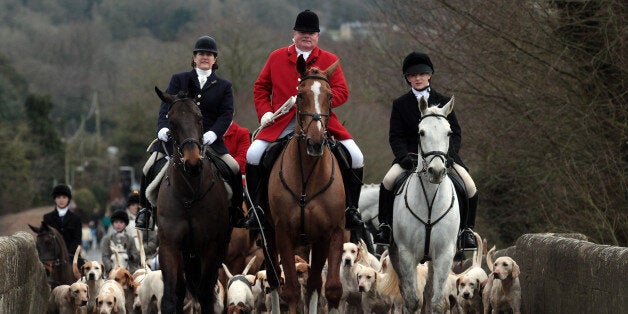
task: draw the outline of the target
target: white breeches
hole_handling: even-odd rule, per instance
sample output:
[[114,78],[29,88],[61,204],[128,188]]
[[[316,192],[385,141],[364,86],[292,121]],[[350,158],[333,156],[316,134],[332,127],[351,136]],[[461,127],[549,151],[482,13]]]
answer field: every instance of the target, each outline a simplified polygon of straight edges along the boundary
[[[465,185],[467,192],[469,198],[473,197],[477,191],[476,185],[468,172],[465,168],[455,163],[454,162],[453,166],[455,170],[459,175],[463,181]],[[384,177],[382,181],[383,186],[388,190],[392,190],[396,178],[405,170],[396,162],[389,170]]]
[[[251,144],[247,152],[246,158],[248,163],[254,165],[259,165],[262,156],[264,152],[268,146],[271,142],[266,141],[262,140],[254,140]],[[364,165],[364,159],[363,155],[361,151],[353,139],[347,139],[340,141],[350,154],[351,158],[352,167],[353,169],[362,168]],[[294,130],[294,122],[293,120],[280,135],[279,138],[284,137],[289,134]]]

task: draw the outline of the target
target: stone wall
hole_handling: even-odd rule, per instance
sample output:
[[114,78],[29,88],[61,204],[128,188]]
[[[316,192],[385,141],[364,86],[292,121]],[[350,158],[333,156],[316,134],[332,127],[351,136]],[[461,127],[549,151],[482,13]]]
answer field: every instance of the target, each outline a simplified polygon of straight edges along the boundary
[[30,233],[24,232],[18,232],[12,236],[6,237],[0,237],[0,313],[45,313],[50,292],[44,267],[39,260],[34,237]]
[[586,236],[579,234],[525,234],[518,239],[515,246],[496,252],[495,258],[504,255],[510,256],[519,264],[521,272],[520,279],[522,289],[522,313],[626,313],[628,309],[628,248],[596,244],[586,241]]

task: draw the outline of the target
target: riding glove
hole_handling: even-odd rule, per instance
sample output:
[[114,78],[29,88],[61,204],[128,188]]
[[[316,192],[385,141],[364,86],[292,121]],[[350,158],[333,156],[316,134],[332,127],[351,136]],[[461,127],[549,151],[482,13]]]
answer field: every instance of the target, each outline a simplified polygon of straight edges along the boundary
[[158,139],[162,140],[162,141],[166,142],[168,141],[168,137],[169,129],[165,127],[158,131]]
[[203,134],[203,144],[206,145],[211,145],[217,138],[217,137],[216,133],[212,131],[209,131]]
[[273,117],[272,119],[273,113],[271,112],[267,112],[261,117],[260,122],[260,124],[263,126],[267,125],[273,122]]
[[404,158],[399,161],[399,165],[404,169],[408,170],[412,170],[414,167],[415,162],[413,157],[410,155],[406,155]]

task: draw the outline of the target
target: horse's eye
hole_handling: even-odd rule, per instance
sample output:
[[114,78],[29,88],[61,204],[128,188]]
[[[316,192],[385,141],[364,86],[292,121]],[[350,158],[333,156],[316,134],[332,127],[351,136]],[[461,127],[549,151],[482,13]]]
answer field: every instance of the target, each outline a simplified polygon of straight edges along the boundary
[[425,136],[425,132],[422,130],[420,130],[419,133],[420,136]]
[[448,132],[447,136],[449,137],[453,134],[450,130],[450,132]]

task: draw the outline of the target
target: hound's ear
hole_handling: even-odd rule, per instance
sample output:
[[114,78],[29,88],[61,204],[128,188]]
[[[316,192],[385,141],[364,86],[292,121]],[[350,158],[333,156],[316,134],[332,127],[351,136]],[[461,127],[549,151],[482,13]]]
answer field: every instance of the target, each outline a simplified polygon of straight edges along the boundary
[[70,285],[67,289],[68,290],[66,294],[65,293],[65,298],[69,304],[70,302],[71,304],[73,296],[72,295],[72,290]]
[[513,277],[511,278],[516,278],[518,277],[520,273],[520,269],[517,263],[513,260],[511,276]]

